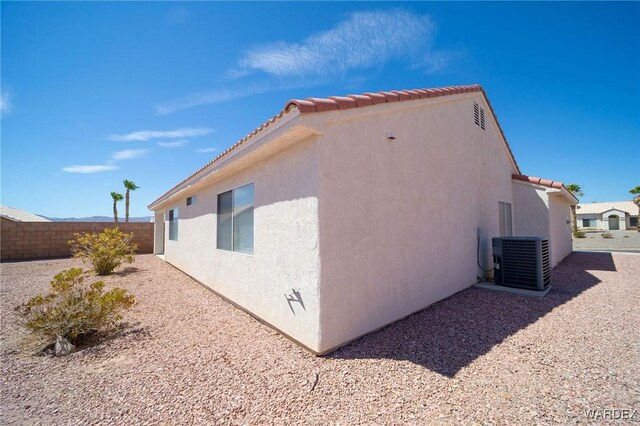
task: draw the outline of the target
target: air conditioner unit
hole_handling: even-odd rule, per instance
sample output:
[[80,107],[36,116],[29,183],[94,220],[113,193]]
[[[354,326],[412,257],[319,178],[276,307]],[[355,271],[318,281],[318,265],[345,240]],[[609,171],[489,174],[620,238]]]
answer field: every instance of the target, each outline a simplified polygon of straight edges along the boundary
[[548,239],[539,237],[501,237],[493,239],[494,280],[496,285],[537,290],[545,290],[550,284],[550,275],[551,271]]

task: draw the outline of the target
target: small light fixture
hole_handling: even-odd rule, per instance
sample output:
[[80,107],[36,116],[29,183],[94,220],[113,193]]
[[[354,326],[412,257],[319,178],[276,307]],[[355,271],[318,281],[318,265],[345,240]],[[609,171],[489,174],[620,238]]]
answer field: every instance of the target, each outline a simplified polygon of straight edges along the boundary
[[386,135],[387,140],[394,141],[392,140],[396,140],[396,138],[395,134],[391,132],[387,132]]

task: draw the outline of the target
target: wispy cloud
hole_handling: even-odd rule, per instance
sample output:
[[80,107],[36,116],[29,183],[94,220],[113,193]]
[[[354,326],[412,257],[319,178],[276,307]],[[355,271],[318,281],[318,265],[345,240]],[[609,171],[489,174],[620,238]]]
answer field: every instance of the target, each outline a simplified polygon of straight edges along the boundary
[[111,171],[118,169],[118,167],[112,164],[107,164],[103,165],[75,165],[69,166],[62,168],[62,171],[69,173],[90,174],[102,172]]
[[5,114],[11,111],[12,107],[11,99],[11,95],[5,91],[0,92],[0,114],[4,115]]
[[147,149],[126,149],[124,150],[118,151],[112,154],[111,157],[112,159],[117,161],[124,160],[139,158],[147,154],[150,151]]
[[[280,41],[254,46],[245,51],[235,66],[226,72],[225,87],[191,94],[183,98],[159,104],[154,107],[159,115],[201,105],[218,103],[264,93],[300,87],[307,87],[331,83],[343,83],[352,79],[354,73],[379,69],[390,63],[398,63],[407,70],[431,73],[444,69],[455,55],[445,50],[436,50],[433,46],[437,27],[429,16],[396,9],[352,13],[332,28],[310,35],[300,43]],[[247,84],[247,79],[254,79],[253,83]],[[238,81],[236,87],[228,82]]]
[[285,88],[282,84],[263,82],[248,84],[235,88],[223,88],[191,94],[183,98],[156,105],[154,108],[157,114],[162,115],[168,114],[176,111],[207,104],[213,104],[243,98],[249,96],[276,91]]
[[178,148],[186,145],[188,141],[186,139],[183,139],[174,141],[166,142],[158,142],[157,145],[164,148]]
[[350,70],[377,67],[393,60],[401,60],[409,63],[420,62],[429,55],[436,27],[429,16],[398,10],[392,11],[373,11],[353,13],[345,20],[333,28],[310,36],[301,43],[291,43],[279,42],[250,49],[240,61],[238,66],[242,70],[259,71],[273,76],[284,77],[304,77],[312,75],[325,75],[329,73],[342,73]]
[[147,149],[127,149],[115,152],[111,155],[110,160],[105,163],[107,164],[93,165],[73,165],[62,168],[62,171],[69,173],[91,174],[96,173],[117,170],[118,166],[113,162],[139,158],[147,154],[151,150]]
[[186,138],[200,136],[210,134],[214,130],[206,127],[196,127],[194,128],[182,128],[174,130],[165,131],[145,130],[137,131],[122,135],[113,134],[108,137],[108,139],[116,141],[145,141],[158,138],[169,138],[173,139]]
[[201,153],[211,153],[219,151],[215,148],[203,148],[201,149],[197,149],[196,152]]

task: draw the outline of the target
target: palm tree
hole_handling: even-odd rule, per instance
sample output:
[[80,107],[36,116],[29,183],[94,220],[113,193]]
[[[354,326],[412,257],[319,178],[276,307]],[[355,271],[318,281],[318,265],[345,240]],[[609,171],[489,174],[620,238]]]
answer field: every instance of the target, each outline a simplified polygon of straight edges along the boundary
[[133,181],[125,180],[123,182],[125,189],[126,187],[125,202],[125,206],[126,210],[125,213],[125,222],[129,222],[129,217],[130,195],[130,191],[133,191],[139,188]]
[[122,200],[124,198],[122,194],[115,192],[111,192],[111,195],[113,199],[113,204],[114,222],[118,222],[117,202]]
[[[567,190],[573,194],[577,198],[581,197],[584,195],[582,191],[581,186],[577,184],[568,184],[566,186]],[[572,225],[574,236],[578,229],[577,222],[576,205],[571,205]]]
[[[634,195],[634,197],[632,201],[638,206],[639,214],[639,218],[640,216],[640,186],[636,186],[636,187],[630,190],[629,192]],[[640,232],[640,223],[637,227],[637,232]]]

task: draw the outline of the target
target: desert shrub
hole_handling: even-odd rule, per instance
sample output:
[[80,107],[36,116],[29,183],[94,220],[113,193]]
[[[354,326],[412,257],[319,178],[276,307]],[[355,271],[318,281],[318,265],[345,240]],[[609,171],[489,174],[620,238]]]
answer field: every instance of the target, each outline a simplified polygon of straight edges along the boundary
[[602,238],[609,239],[614,238],[612,234],[608,232],[604,232],[606,233],[601,234]]
[[586,236],[585,232],[578,230],[576,232],[575,230],[573,234],[575,238],[586,238]]
[[109,291],[104,291],[105,282],[99,281],[89,284],[85,282],[86,273],[80,268],[71,268],[56,275],[51,283],[51,292],[46,295],[37,295],[24,304],[19,306],[18,309],[26,318],[25,326],[34,333],[43,337],[50,343],[54,342],[59,335],[74,344],[79,343],[91,336],[111,330],[122,318],[121,313],[135,304],[135,297],[122,288],[115,288]]
[[75,240],[69,241],[72,253],[75,258],[80,258],[86,264],[91,264],[96,274],[101,275],[106,275],[112,272],[125,261],[133,264],[135,251],[137,250],[137,245],[132,243],[133,237],[133,233],[126,233],[122,232],[117,228],[107,228],[101,233],[78,233],[74,234]]

